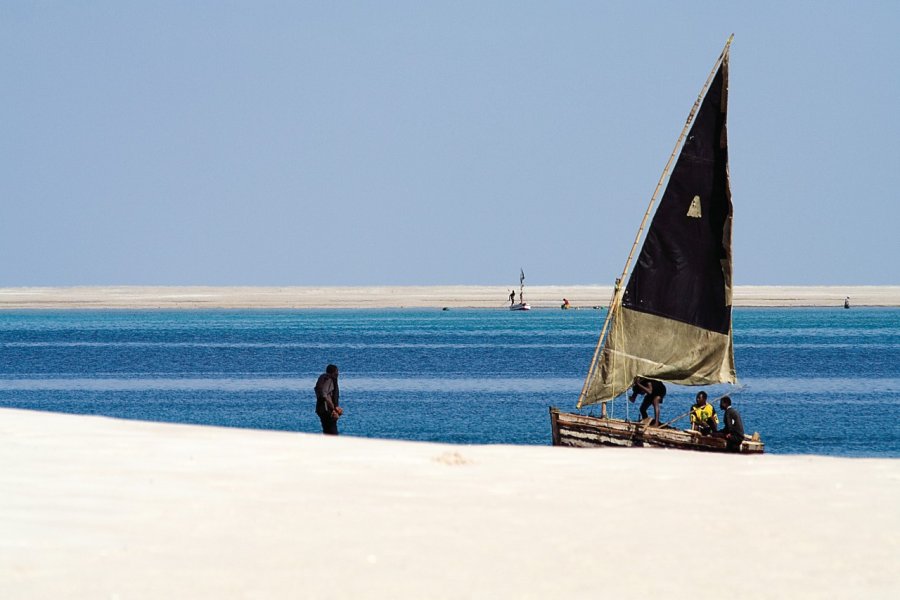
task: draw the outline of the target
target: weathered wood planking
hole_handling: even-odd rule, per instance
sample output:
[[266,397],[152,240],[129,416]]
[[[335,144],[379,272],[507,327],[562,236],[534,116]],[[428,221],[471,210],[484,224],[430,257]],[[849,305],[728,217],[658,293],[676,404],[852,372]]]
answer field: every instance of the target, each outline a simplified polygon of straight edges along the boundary
[[[667,427],[657,428],[618,419],[600,418],[562,412],[551,406],[550,411],[553,444],[562,446],[587,447],[617,446],[622,447],[642,446],[716,452],[727,452],[725,438],[700,435],[698,432]],[[764,443],[746,436],[740,453],[764,453]]]

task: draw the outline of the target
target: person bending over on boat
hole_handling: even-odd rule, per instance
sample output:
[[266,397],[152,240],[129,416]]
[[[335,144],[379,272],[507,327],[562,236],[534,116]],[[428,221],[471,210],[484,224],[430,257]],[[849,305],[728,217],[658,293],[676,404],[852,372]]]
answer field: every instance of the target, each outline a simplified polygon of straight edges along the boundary
[[713,406],[707,402],[707,393],[704,391],[699,391],[696,396],[695,404],[691,407],[690,418],[692,429],[698,431],[704,435],[709,435],[717,431],[718,427],[718,420],[717,415]]
[[629,398],[631,402],[635,401],[637,395],[644,395],[644,399],[640,407],[640,412],[642,420],[648,418],[648,408],[652,405],[654,409],[654,418],[650,425],[655,426],[659,426],[660,422],[660,406],[663,402],[666,392],[666,388],[664,384],[657,380],[649,379],[638,376],[634,378],[631,394]]
[[337,421],[343,412],[339,405],[339,392],[338,379],[339,371],[337,365],[329,364],[324,373],[320,375],[315,386],[316,402],[316,414],[319,416],[324,434],[338,435]]
[[723,429],[719,434],[726,438],[726,446],[729,452],[740,452],[741,447],[744,437],[744,429],[741,417],[736,408],[732,406],[732,402],[729,396],[724,396],[720,401],[720,408],[724,411],[723,420]]

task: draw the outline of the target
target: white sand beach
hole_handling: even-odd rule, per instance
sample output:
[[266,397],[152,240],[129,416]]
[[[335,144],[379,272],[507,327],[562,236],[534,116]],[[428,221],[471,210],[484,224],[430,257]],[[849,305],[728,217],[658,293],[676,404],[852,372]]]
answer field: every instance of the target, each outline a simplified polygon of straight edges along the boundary
[[735,456],[648,449],[575,449],[546,447],[460,446],[163,424],[3,409],[0,416],[0,576],[4,598],[210,598],[651,598],[897,598],[900,591],[900,460],[797,456]]
[[[217,308],[459,308],[505,308],[511,288],[502,286],[457,286],[296,287],[209,287],[197,286],[181,287],[149,286],[0,288],[0,309],[120,308],[124,309]],[[900,285],[891,286],[737,286],[734,291],[734,306],[842,306],[845,297],[850,297],[853,306],[900,306]],[[535,308],[558,308],[566,297],[574,308],[607,307],[612,293],[612,286],[568,285],[530,286],[525,289],[527,302]]]

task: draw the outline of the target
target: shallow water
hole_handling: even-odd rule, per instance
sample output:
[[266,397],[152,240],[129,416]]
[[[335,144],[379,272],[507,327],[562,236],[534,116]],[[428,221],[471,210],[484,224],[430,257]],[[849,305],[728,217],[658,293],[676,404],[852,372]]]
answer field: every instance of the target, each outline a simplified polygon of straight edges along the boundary
[[[342,402],[347,412],[341,423],[342,434],[461,443],[550,444],[548,405],[573,409],[606,312],[591,310],[536,310],[526,313],[497,310],[422,310],[172,311],[16,311],[0,313],[0,406],[150,420],[298,431],[319,431],[311,386],[329,361],[341,367]],[[769,452],[900,457],[900,309],[855,308],[851,309],[736,309],[734,317],[735,350],[740,386],[730,390],[748,431],[760,431]],[[672,418],[688,409],[696,389],[670,385],[661,418]],[[636,418],[636,406],[617,401],[614,415]],[[730,391],[727,386],[709,386],[711,397]]]

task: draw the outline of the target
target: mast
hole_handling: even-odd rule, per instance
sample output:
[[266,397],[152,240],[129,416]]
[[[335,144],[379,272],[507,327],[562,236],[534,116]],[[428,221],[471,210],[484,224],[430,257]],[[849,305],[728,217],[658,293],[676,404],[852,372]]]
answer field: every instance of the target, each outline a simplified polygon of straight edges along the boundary
[[[641,222],[623,269],[622,274],[616,281],[613,294],[591,362],[588,372],[577,402],[576,408],[580,410],[588,390],[597,373],[598,357],[605,343],[611,319],[622,303],[623,285],[626,282],[634,255],[644,233],[647,223],[674,162],[694,121],[698,110],[715,76],[723,62],[727,59],[734,34],[731,34],[708,76],[691,110],[655,188]],[[604,416],[606,412],[605,400],[603,400],[601,409]]]
[[524,278],[525,278],[523,269],[521,267],[520,269],[520,303],[524,304],[524,299],[523,295],[524,287]]

